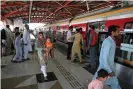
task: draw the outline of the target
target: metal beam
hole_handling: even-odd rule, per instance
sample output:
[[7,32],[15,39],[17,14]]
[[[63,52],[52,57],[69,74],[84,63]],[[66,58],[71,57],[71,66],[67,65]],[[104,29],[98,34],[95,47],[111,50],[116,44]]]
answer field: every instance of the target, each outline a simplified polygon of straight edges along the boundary
[[18,11],[13,11],[4,15],[2,19],[4,19],[9,16],[13,14],[18,12],[19,11],[24,9],[28,7],[29,6],[24,6],[26,7],[23,7],[17,10]]
[[[72,17],[73,15],[72,14],[68,9],[64,8]],[[63,5],[58,2],[55,3],[57,3],[61,6]]]
[[80,5],[67,5],[69,6],[64,6],[66,7],[73,8],[81,10],[86,10],[86,7],[84,6],[80,6],[82,5],[78,6]]
[[[13,15],[22,14],[30,12],[27,10],[25,11],[17,11],[13,13],[7,13],[3,16],[6,17]],[[47,10],[33,10],[32,12],[36,13],[37,12],[50,12]]]
[[87,9],[89,12],[89,6],[87,0],[86,3]]
[[102,4],[95,5],[97,6],[92,7],[92,9],[95,9],[104,7],[114,5],[113,3],[109,2]]
[[13,3],[15,4],[11,4],[1,5],[2,10],[4,8],[12,7],[21,6],[29,5],[30,4],[22,3]]
[[29,13],[29,24],[30,22],[31,17],[32,5],[33,1],[31,0],[30,2]]
[[52,13],[41,21],[39,22],[41,22],[46,19],[60,10],[70,3],[72,2],[70,1],[66,1],[65,4],[60,7],[57,8],[54,12],[55,13]]
[[34,5],[40,5],[38,6],[43,5],[48,5],[49,4],[55,7],[56,6],[58,6],[58,4],[46,2],[40,2],[38,3],[34,3]]

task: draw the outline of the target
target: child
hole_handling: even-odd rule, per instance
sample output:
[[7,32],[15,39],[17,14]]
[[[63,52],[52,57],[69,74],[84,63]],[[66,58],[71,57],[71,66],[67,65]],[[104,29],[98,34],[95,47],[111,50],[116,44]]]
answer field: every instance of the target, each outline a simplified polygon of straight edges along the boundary
[[88,89],[103,89],[104,81],[107,80],[107,79],[109,75],[107,71],[103,69],[100,69],[98,72],[98,78],[96,80],[92,80],[88,86]]
[[18,31],[16,34],[15,32],[15,38],[16,36],[15,42],[15,46],[14,44],[16,51],[16,53],[14,57],[11,61],[14,62],[22,62],[22,39],[21,41],[22,37]]
[[[47,38],[46,43],[45,41],[46,52],[46,56],[49,57],[50,55],[50,53],[53,54],[53,45],[50,39],[51,38]],[[52,57],[53,55],[50,56]]]

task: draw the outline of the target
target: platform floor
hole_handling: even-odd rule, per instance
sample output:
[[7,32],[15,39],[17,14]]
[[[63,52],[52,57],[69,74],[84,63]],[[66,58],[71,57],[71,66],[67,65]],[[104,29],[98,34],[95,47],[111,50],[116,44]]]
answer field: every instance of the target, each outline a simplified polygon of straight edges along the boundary
[[[89,73],[84,67],[88,64],[87,62],[83,64],[79,64],[78,62],[74,63],[71,63],[69,59],[68,61],[66,58],[66,51],[67,51],[65,47],[63,49],[65,50],[61,50],[63,44],[59,43],[60,44],[57,44],[55,52],[56,53],[55,58],[56,59],[50,59],[50,60],[47,66],[48,80],[49,81],[45,81],[40,70],[40,65],[38,61],[38,57],[37,57],[36,53],[30,54],[29,56],[30,60],[22,63],[12,63],[11,60],[13,56],[14,55],[3,57],[2,60],[4,60],[6,64],[6,67],[2,68],[1,71],[1,89],[87,89],[87,87],[89,83],[92,79],[93,75],[93,73]],[[104,89],[112,89],[108,86],[104,86]]]

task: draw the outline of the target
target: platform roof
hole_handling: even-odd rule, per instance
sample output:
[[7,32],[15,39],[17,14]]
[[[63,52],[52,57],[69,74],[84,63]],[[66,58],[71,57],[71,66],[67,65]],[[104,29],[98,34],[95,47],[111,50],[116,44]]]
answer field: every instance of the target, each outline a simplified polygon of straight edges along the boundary
[[65,19],[70,19],[80,14],[97,10],[103,9],[104,7],[106,8],[108,6],[115,6],[121,3],[120,1],[107,1],[109,0],[101,1],[96,1],[90,0],[92,1],[82,0],[75,1],[69,0],[59,1],[44,1],[46,0],[39,1],[29,0],[31,1],[24,0],[18,1],[20,0],[15,1],[11,0],[2,0],[1,3],[1,15],[2,19],[3,19],[7,18],[12,20],[16,18],[21,18],[25,21],[28,21],[32,23],[55,23],[53,22]]

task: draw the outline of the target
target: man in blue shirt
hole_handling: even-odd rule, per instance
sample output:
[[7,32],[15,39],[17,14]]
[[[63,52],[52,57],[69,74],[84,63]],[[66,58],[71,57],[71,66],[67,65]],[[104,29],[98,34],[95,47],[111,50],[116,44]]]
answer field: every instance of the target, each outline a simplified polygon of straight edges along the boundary
[[[99,69],[104,69],[109,73],[110,77],[110,78],[105,81],[105,84],[110,85],[112,89],[121,89],[119,84],[118,81],[117,76],[115,74],[116,71],[114,59],[115,55],[116,46],[115,39],[119,36],[120,32],[119,31],[119,27],[115,25],[111,25],[113,26],[109,26],[108,31],[108,32],[110,36],[103,41],[102,45],[99,59],[99,63],[100,63],[97,71],[101,70]],[[94,80],[97,76],[97,72],[96,72],[93,78]]]

